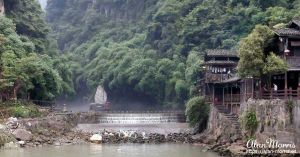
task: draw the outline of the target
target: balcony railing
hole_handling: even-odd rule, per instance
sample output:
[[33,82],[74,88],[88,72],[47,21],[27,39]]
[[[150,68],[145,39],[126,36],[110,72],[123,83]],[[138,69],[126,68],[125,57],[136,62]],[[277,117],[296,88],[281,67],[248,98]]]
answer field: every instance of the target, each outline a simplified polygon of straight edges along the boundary
[[286,62],[287,60],[287,64],[288,64],[290,68],[300,68],[300,57],[293,56],[289,56],[288,58],[287,56]]
[[300,88],[299,88],[296,90],[289,89],[283,90],[279,90],[275,91],[273,90],[265,91],[261,94],[260,98],[263,99],[296,99],[300,100]]
[[[205,99],[207,103],[216,104],[214,105],[224,104],[222,103],[227,104],[240,104],[243,100],[244,99],[248,99],[254,96],[252,95],[254,94],[224,94],[224,101],[221,99],[215,99],[211,96],[209,95],[205,96]],[[223,96],[218,96],[221,97]]]
[[224,95],[224,103],[240,103],[241,101],[241,94],[231,94],[233,95],[229,94],[225,94],[227,95]]
[[[205,96],[206,102],[211,104],[218,105],[225,104],[223,105],[230,104],[239,104],[243,102],[243,101],[247,101],[249,98],[260,99],[264,99],[268,100],[273,99],[289,99],[300,100],[300,88],[296,89],[298,90],[289,89],[283,90],[276,90],[278,91],[271,90],[265,91],[261,93],[256,93],[250,94],[252,93],[242,94],[225,94],[224,97],[224,101],[221,99],[215,99],[211,96],[209,95]],[[217,96],[220,98],[224,96]]]
[[232,73],[230,74],[218,74],[210,73],[206,73],[205,79],[205,83],[220,83],[225,82],[235,77],[237,77],[237,74]]

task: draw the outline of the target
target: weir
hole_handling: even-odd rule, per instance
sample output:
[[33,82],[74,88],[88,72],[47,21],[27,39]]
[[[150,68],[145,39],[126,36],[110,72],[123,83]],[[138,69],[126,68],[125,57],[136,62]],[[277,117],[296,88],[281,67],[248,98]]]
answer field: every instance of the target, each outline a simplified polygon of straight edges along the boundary
[[179,112],[151,113],[141,112],[139,113],[100,113],[98,117],[99,123],[116,124],[152,124],[171,123],[185,123],[186,121],[185,117],[184,112]]
[[97,132],[101,130],[121,131],[119,130],[128,131],[140,132],[151,133],[158,133],[162,134],[177,133],[185,132],[190,130],[183,111],[179,112],[169,111],[147,111],[132,112],[126,111],[110,111],[108,112],[93,112],[81,113],[78,122],[76,129],[77,130],[92,132]]

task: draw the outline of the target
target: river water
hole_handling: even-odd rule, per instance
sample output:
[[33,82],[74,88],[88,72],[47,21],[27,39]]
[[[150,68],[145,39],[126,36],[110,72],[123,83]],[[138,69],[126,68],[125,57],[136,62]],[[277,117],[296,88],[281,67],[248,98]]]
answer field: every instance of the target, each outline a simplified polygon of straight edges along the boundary
[[0,150],[0,157],[217,157],[216,153],[207,152],[203,152],[199,147],[186,144],[160,144],[156,145],[142,144],[137,145],[135,144],[113,145],[100,145],[92,144],[90,145],[77,145],[53,147],[46,147],[32,148],[9,150]]

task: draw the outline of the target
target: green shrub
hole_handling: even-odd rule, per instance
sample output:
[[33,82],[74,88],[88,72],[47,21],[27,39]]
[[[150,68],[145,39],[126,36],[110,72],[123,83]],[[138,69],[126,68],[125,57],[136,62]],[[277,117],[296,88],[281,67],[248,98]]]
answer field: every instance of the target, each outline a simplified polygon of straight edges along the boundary
[[13,106],[15,107],[11,107],[11,111],[13,116],[16,117],[28,117],[29,115],[29,110],[23,106]]
[[259,123],[256,116],[256,112],[252,110],[250,111],[249,111],[245,114],[244,119],[244,126],[247,131],[249,131],[250,135],[252,136],[255,132],[258,126],[258,122]]
[[16,142],[16,139],[13,139],[15,138],[10,135],[6,133],[2,130],[0,130],[0,149],[3,145],[4,147],[4,144],[13,141],[11,142]]
[[36,107],[32,105],[25,106],[23,105],[19,105],[11,107],[11,110],[12,116],[17,117],[25,118],[32,117],[37,117],[41,115],[41,114],[37,108],[38,107]]
[[42,113],[39,111],[37,106],[33,104],[28,102],[16,101],[9,101],[5,102],[1,102],[0,104],[0,108],[7,109],[8,113],[8,116],[19,117],[24,118],[33,117],[37,117],[41,116]]
[[205,99],[202,97],[195,97],[191,99],[190,99],[186,105],[186,115],[189,121],[189,124],[192,126],[197,126],[195,125],[199,124],[199,128],[201,132],[203,130],[206,128],[207,120],[208,122],[209,112],[209,105],[205,103]]
[[292,125],[293,121],[293,116],[294,118],[293,113],[294,104],[292,100],[289,100],[285,103],[287,103],[287,109],[290,116],[290,122]]

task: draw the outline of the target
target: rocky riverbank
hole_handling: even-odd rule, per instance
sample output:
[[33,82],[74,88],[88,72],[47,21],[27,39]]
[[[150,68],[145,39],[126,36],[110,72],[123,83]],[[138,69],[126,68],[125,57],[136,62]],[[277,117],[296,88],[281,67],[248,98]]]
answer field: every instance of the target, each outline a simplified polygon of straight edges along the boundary
[[194,143],[194,145],[201,147],[204,151],[212,151],[218,153],[219,155],[226,156],[242,156],[246,155],[246,150],[245,145],[246,147],[246,142],[241,139],[227,140],[221,139],[211,135],[207,133],[207,130],[206,132],[192,136]]
[[2,132],[11,137],[2,145],[6,148],[27,147],[40,147],[53,145],[54,146],[78,144],[87,144],[91,143],[112,144],[137,143],[143,144],[176,143],[185,143],[194,144],[201,147],[201,149],[215,151],[222,155],[231,155],[232,150],[236,151],[241,148],[242,143],[234,145],[232,142],[227,141],[219,142],[206,134],[197,135],[193,135],[189,133],[172,133],[168,134],[148,133],[136,131],[124,130],[115,131],[102,129],[96,132],[84,132],[75,130],[74,128],[81,119],[85,119],[83,115],[71,114],[73,115],[57,115],[40,118],[26,119],[22,119],[10,118],[1,128]]
[[78,123],[80,121],[84,121],[84,117],[90,118],[90,115],[85,116],[78,114],[67,114],[65,115],[60,115],[50,116],[39,118],[20,119],[14,118],[9,118],[6,123],[1,125],[1,130],[5,135],[9,135],[10,139],[3,140],[2,146],[8,147],[15,147],[19,146],[24,147],[37,147],[42,146],[53,145],[57,146],[59,145],[78,144],[95,142],[91,137],[95,134],[102,138],[97,142],[113,144],[126,143],[162,143],[166,142],[181,143],[193,143],[194,141],[191,134],[187,133],[172,133],[168,134],[148,133],[135,131],[125,130],[115,131],[111,131],[103,129],[96,132],[84,132],[75,130],[74,128]]
[[86,143],[88,138],[89,134],[85,133],[72,131],[72,128],[76,125],[75,121],[72,121],[72,117],[60,116],[49,116],[41,118],[19,119],[10,117],[4,125],[3,123],[1,131],[15,140],[6,140],[1,143],[7,143],[1,146],[8,147],[15,147],[19,146],[24,147],[32,147],[50,145],[73,144]]
[[223,156],[241,156],[246,155],[246,143],[236,136],[232,136],[229,138],[224,138],[219,134],[210,134],[209,130],[201,134],[193,135],[187,132],[179,133],[160,134],[158,133],[147,133],[142,131],[122,130],[115,131],[102,128],[101,130],[91,132],[85,131],[79,131],[75,129],[79,122],[84,122],[92,117],[90,114],[85,115],[83,114],[64,114],[62,115],[51,115],[46,117],[25,119],[9,118],[6,123],[0,126],[0,144],[6,148],[27,147],[40,147],[53,145],[54,146],[80,144],[98,143],[105,144],[113,144],[136,143],[144,144],[151,143],[149,144],[170,143],[187,143],[199,146],[203,151],[207,151],[207,150],[216,152]]

